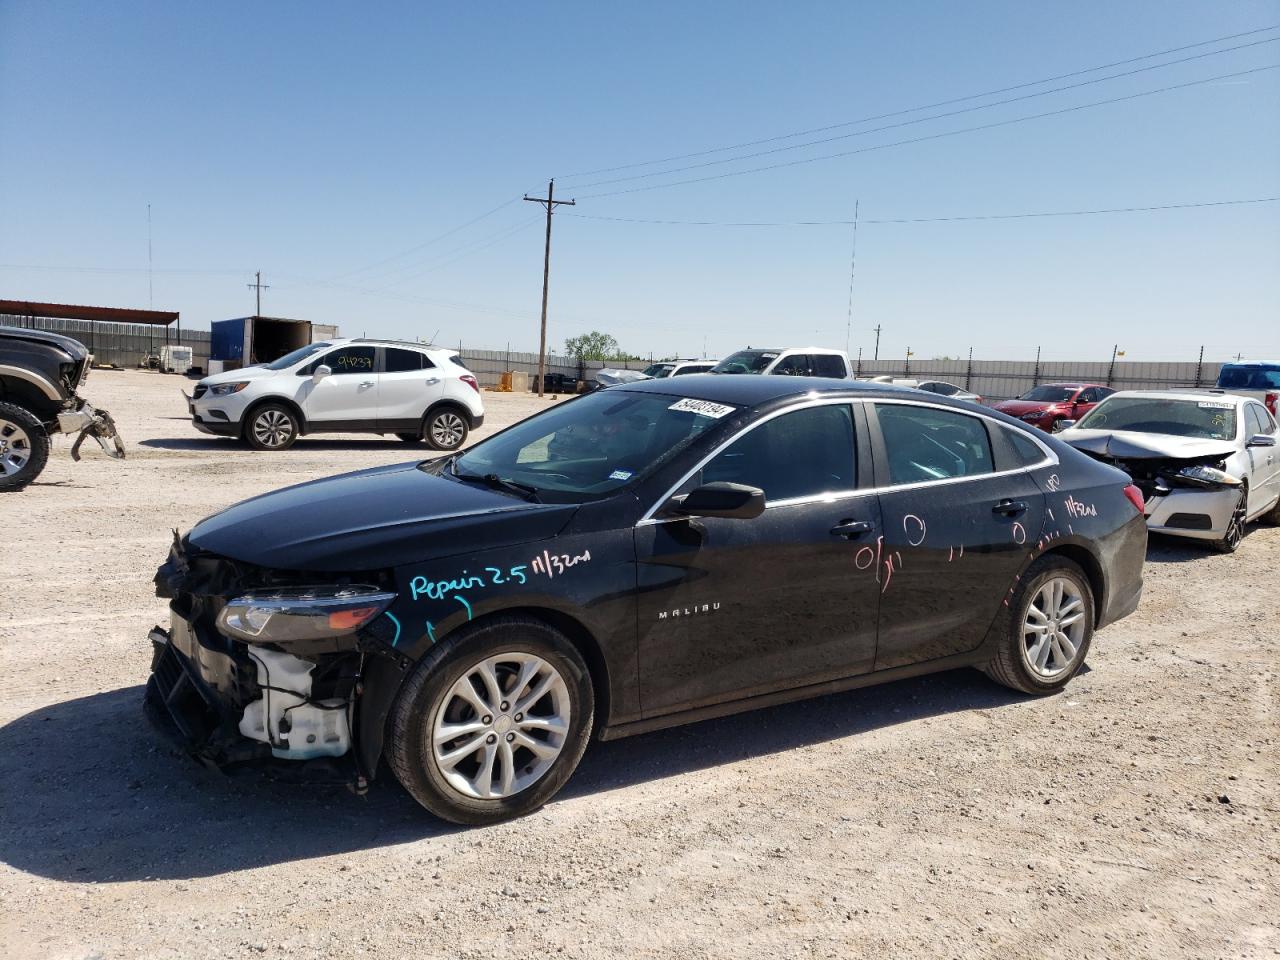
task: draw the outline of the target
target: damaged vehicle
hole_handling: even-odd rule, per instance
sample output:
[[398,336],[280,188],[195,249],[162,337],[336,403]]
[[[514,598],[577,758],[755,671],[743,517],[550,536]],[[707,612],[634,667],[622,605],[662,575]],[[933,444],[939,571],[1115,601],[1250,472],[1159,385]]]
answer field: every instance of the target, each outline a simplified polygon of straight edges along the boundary
[[110,458],[122,459],[126,452],[110,414],[95,408],[78,393],[89,373],[91,357],[84,345],[70,337],[26,328],[0,326],[0,492],[20,490],[36,479],[46,466],[53,434],[75,435],[71,451],[72,460],[80,460],[80,448],[85,439],[92,436]]
[[1280,524],[1280,463],[1276,420],[1260,401],[1221,392],[1123,391],[1109,397],[1058,435],[1063,441],[1101,461],[1123,469],[1143,493],[1148,527],[1150,531],[1205,541],[1225,552],[1234,552],[1242,543],[1247,523],[1256,519]]
[[156,577],[157,594],[169,601],[169,625],[152,630],[153,664],[145,698],[149,715],[204,763],[224,769],[263,763],[363,787],[387,768],[426,809],[452,822],[480,825],[530,812],[550,800],[570,777],[592,738],[609,739],[944,669],[976,666],[1004,685],[1036,696],[1060,691],[1083,665],[1095,631],[1133,612],[1140,598],[1147,537],[1140,495],[1124,474],[1008,417],[919,391],[835,379],[693,375],[620,385],[558,404],[458,454],[342,475],[267,493],[205,519],[176,541]]

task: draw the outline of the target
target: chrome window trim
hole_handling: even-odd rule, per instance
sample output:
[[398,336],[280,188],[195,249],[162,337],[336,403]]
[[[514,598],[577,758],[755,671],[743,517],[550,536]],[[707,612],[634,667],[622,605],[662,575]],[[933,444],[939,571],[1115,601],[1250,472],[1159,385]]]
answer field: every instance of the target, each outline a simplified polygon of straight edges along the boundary
[[[958,410],[954,407],[911,398],[883,397],[837,397],[813,400],[781,409],[761,418],[728,438],[707,454],[650,506],[636,523],[636,527],[685,519],[679,517],[655,518],[654,514],[695,474],[727,447],[757,427],[779,416],[818,406],[851,404],[885,403],[930,408],[986,420],[1002,428],[1011,429],[1011,425],[978,411]],[[1006,470],[904,484],[880,486],[850,491],[835,491],[804,497],[798,497],[766,503],[765,509],[809,503],[841,500],[856,496],[864,496],[1000,477],[1031,471],[1061,464],[1057,454],[1044,442],[1029,431],[1023,431],[1046,455],[1041,461]]]

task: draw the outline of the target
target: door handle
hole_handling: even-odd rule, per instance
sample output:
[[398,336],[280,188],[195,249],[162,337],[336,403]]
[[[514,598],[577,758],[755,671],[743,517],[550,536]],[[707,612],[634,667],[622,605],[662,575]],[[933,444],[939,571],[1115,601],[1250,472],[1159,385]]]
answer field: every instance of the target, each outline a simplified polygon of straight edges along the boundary
[[1009,517],[1016,517],[1026,512],[1027,508],[1026,502],[1006,499],[998,502],[992,507],[993,514]]
[[363,387],[369,387],[374,385],[374,381],[372,380],[361,381],[360,386]]
[[435,377],[427,378],[426,385],[435,385],[440,382],[439,378]]
[[841,537],[845,539],[855,539],[873,530],[872,522],[850,519],[843,519],[830,529],[830,533],[835,536]]

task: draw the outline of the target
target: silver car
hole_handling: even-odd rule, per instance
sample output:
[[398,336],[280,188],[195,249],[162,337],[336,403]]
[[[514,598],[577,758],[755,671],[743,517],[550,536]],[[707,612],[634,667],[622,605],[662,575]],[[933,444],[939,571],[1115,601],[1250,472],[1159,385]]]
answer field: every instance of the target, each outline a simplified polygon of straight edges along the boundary
[[1127,471],[1146,499],[1145,513],[1150,531],[1208,541],[1224,552],[1235,552],[1243,538],[1246,523],[1258,519],[1280,524],[1280,453],[1277,449],[1277,422],[1260,401],[1219,391],[1121,391],[1109,396],[1077,422],[1067,421],[1059,437],[1081,451]]

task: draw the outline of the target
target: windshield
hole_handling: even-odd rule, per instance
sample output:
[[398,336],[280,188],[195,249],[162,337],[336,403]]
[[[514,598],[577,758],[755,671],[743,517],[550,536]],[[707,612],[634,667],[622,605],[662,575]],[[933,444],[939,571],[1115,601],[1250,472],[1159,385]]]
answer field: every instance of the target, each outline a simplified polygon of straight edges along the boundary
[[321,350],[326,349],[332,345],[328,342],[317,342],[293,351],[280,358],[265,365],[266,369],[281,370],[288,368]]
[[1017,399],[1025,401],[1057,403],[1070,401],[1080,387],[1075,386],[1046,385],[1034,388]]
[[655,363],[644,369],[643,374],[649,377],[656,378],[663,378],[669,376],[674,368],[674,364],[668,363]]
[[761,374],[769,364],[779,356],[778,351],[753,350],[746,350],[734,353],[717,364],[710,372],[728,374]]
[[1113,397],[1103,401],[1074,425],[1079,429],[1100,429],[1158,434],[1188,438],[1234,440],[1236,433],[1236,411],[1234,402],[1219,400],[1192,400],[1143,397]]
[[1227,389],[1264,390],[1280,388],[1280,365],[1258,365],[1240,366],[1229,364],[1221,368],[1217,384],[1218,388]]
[[612,389],[589,394],[545,411],[477,445],[456,459],[447,474],[497,478],[532,488],[542,502],[580,502],[605,497],[657,467],[737,408],[733,406],[672,396],[628,392]]

